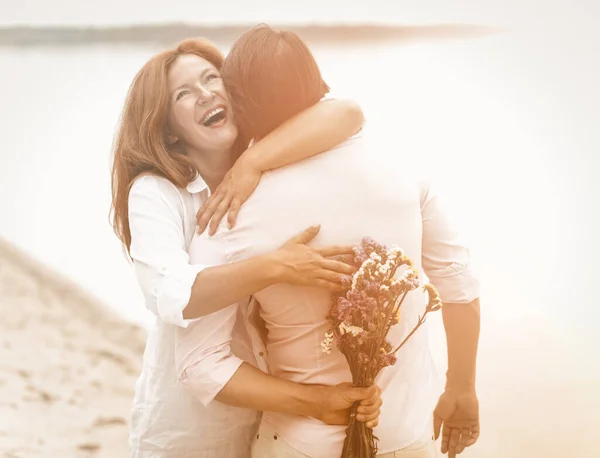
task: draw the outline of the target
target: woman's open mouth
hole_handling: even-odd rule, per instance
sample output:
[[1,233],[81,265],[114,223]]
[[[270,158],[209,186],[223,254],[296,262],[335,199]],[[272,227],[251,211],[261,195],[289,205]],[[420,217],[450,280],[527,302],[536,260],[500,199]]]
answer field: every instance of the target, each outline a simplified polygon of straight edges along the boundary
[[202,125],[206,127],[218,127],[222,125],[226,122],[227,115],[226,108],[222,106],[219,106],[206,113],[201,122]]

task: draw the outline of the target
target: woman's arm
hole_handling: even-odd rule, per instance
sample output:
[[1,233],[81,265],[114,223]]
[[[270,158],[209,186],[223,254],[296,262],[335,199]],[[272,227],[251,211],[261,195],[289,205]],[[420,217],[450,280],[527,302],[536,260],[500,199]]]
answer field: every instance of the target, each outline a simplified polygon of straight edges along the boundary
[[215,399],[226,404],[257,410],[285,413],[316,418],[328,424],[347,425],[349,418],[350,409],[355,402],[360,402],[357,413],[357,421],[368,422],[367,426],[372,428],[377,425],[381,406],[380,389],[375,385],[368,388],[353,387],[351,383],[346,383],[334,386],[312,385],[306,385],[280,379],[268,375],[247,363],[243,363],[223,388],[217,395]]
[[281,167],[321,153],[337,145],[359,131],[362,127],[364,120],[364,115],[359,105],[355,101],[343,99],[332,99],[317,103],[288,120],[266,136],[258,141],[241,155],[238,160],[243,166],[256,169],[263,172]]
[[199,272],[193,284],[190,299],[183,312],[184,318],[189,319],[201,317],[222,309],[273,284],[280,283],[289,283],[306,286],[315,286],[327,288],[333,291],[339,291],[342,280],[345,275],[353,275],[355,268],[345,263],[328,259],[327,257],[352,254],[352,246],[334,246],[315,249],[309,248],[306,244],[317,236],[320,226],[313,226],[286,242],[279,250],[235,263],[206,268]]
[[262,173],[274,169],[308,158],[332,148],[353,135],[361,129],[364,119],[360,106],[352,100],[334,99],[320,102],[290,119],[256,143],[242,154],[216,191],[204,204],[197,215],[199,231],[203,233],[210,221],[210,235],[215,233],[222,218],[229,211],[228,221],[230,229],[234,224],[237,214],[241,206],[253,192],[260,180]]
[[296,383],[271,376],[244,362],[231,351],[232,336],[236,321],[240,318],[237,307],[246,307],[246,304],[238,304],[200,318],[192,323],[186,328],[178,328],[175,341],[175,361],[179,382],[206,406],[215,399],[226,404],[258,410],[280,412],[313,417],[329,424],[347,424],[349,410],[355,401],[361,401],[356,417],[361,421],[369,422],[372,426],[376,424],[381,404],[380,391],[377,387],[361,388],[353,387],[349,382],[333,386],[309,385]]
[[320,227],[314,227],[293,238],[277,251],[239,263],[228,264],[223,260],[220,266],[191,264],[186,245],[181,197],[176,187],[166,179],[151,175],[138,178],[134,183],[129,195],[129,222],[132,238],[130,253],[134,263],[135,272],[147,306],[162,321],[184,327],[190,326],[190,320],[227,307],[243,298],[272,284],[283,282],[325,287],[333,289],[338,288],[343,275],[351,275],[355,271],[348,265],[326,257],[348,253],[351,247],[331,247],[327,249],[310,249],[306,244],[318,234]]

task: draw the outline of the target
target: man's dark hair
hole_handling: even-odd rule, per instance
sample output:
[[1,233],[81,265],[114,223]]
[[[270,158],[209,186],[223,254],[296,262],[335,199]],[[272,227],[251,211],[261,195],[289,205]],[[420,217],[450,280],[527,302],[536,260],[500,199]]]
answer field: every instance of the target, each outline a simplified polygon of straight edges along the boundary
[[316,103],[329,92],[329,88],[323,80],[315,59],[305,43],[294,32],[275,30],[266,25],[262,24],[245,33],[235,42],[222,67],[223,79],[229,94],[235,118],[241,133],[246,139],[261,138],[293,116]]

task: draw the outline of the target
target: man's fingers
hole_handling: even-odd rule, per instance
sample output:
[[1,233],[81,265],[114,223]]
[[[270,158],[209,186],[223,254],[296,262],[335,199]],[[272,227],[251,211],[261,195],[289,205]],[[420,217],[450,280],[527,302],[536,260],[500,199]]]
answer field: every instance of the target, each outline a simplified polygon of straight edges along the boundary
[[434,439],[436,440],[439,438],[443,421],[442,418],[434,413],[433,423],[434,429]]
[[445,454],[447,453],[449,448],[450,434],[451,428],[444,424],[442,428],[441,454]]
[[461,428],[460,430],[460,434],[458,443],[455,449],[456,454],[459,454],[463,452],[466,447],[466,442],[469,438],[471,433],[470,428]]
[[327,259],[323,259],[321,262],[321,266],[326,269],[343,274],[349,275],[351,276],[355,273],[357,269],[355,267],[340,261],[331,260]]
[[448,457],[450,458],[454,458],[456,455],[456,449],[459,443],[460,439],[461,430],[458,428],[451,428],[448,449]]
[[210,226],[209,235],[213,235],[215,234],[222,219],[225,214],[228,210],[230,205],[231,200],[231,196],[227,195],[220,203],[214,213],[210,222]]
[[319,225],[313,225],[305,230],[299,234],[289,239],[287,243],[294,243],[305,244],[309,242],[316,237],[320,230],[321,226]]
[[467,447],[471,446],[476,443],[479,437],[480,433],[480,427],[478,423],[477,425],[470,428],[470,435],[465,441],[465,446]]
[[236,222],[237,216],[241,207],[241,203],[238,197],[234,197],[231,202],[229,210],[228,219],[228,228],[231,229],[233,228]]
[[333,256],[353,254],[352,246],[348,245],[349,246],[332,246],[320,248],[315,250],[324,257],[329,257]]

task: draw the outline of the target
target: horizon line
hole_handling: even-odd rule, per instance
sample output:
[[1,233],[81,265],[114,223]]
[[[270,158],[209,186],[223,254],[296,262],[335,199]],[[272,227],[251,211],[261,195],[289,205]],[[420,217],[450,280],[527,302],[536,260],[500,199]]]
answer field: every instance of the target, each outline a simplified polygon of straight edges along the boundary
[[[109,26],[40,26],[34,25],[0,26],[0,46],[72,45],[101,43],[108,44],[128,43],[133,44],[158,44],[173,43],[192,36],[203,36],[216,42],[233,42],[239,35],[257,25],[252,23],[213,25],[179,22]],[[318,23],[296,24],[272,24],[272,28],[282,28],[294,31],[308,41],[317,42],[355,42],[437,39],[441,38],[450,39],[473,38],[498,33],[500,29],[485,25],[456,23],[445,23],[413,25],[369,23],[346,23],[328,24]]]

